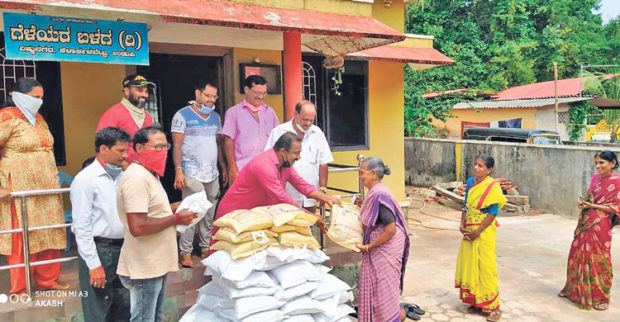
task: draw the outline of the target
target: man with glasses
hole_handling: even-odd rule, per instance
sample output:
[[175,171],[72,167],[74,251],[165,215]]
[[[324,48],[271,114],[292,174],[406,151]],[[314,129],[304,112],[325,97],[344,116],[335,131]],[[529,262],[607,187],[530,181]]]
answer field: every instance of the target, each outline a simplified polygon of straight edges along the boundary
[[[122,83],[124,96],[120,102],[107,109],[101,116],[96,129],[97,132],[106,127],[116,127],[128,132],[132,138],[138,130],[153,125],[153,121],[150,115],[145,109],[146,103],[149,96],[149,87],[153,87],[156,85],[148,80],[143,76],[135,74],[126,77]],[[136,155],[134,149],[130,145],[128,153],[127,162],[131,163]],[[124,168],[128,167],[128,163],[124,163]]]
[[[189,105],[179,110],[174,116],[171,127],[173,146],[173,151],[172,155],[175,167],[175,188],[182,191],[182,199],[196,192],[191,183],[199,183],[198,188],[205,191],[210,202],[215,205],[219,192],[219,179],[218,162],[223,171],[222,176],[225,185],[227,180],[226,168],[223,159],[223,149],[218,138],[221,127],[220,115],[215,110],[215,103],[218,97],[218,89],[212,84],[204,80],[197,83],[195,87],[195,99],[189,102]],[[182,234],[179,243],[182,267],[193,268],[192,255],[195,226],[191,226]],[[199,232],[200,246],[204,258],[209,248],[210,233],[213,226],[213,217],[215,206],[212,206],[203,219],[197,224]]]
[[267,84],[264,77],[257,75],[252,75],[246,78],[244,87],[245,97],[241,102],[231,107],[226,111],[224,125],[221,133],[225,136],[225,149],[229,172],[228,178],[231,184],[236,178],[245,165],[255,156],[263,151],[269,136],[272,129],[279,125],[279,120],[274,110],[265,104],[264,100],[267,95]]
[[164,299],[167,273],[173,271],[178,271],[178,258],[175,225],[188,225],[197,215],[186,210],[176,211],[177,204],[171,205],[159,178],[164,175],[167,154],[170,146],[161,127],[147,127],[136,132],[133,143],[137,158],[124,172],[119,183],[117,195],[117,205],[119,217],[124,226],[124,242],[121,249],[117,272],[122,283],[130,292],[130,309],[131,321],[162,321],[164,313]]

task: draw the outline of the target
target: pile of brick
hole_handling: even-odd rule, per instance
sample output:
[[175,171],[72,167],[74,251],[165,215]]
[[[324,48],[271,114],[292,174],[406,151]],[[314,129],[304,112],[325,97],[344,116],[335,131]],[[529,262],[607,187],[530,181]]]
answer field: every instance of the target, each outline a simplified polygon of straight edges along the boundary
[[[518,186],[508,179],[504,178],[499,178],[500,186],[509,202],[502,208],[501,212],[505,214],[525,214],[530,212],[530,205],[528,196],[519,195],[517,190]],[[464,198],[466,185],[462,182],[458,181],[442,183],[435,184],[431,189],[435,190],[439,196],[438,203],[456,209],[461,210]]]

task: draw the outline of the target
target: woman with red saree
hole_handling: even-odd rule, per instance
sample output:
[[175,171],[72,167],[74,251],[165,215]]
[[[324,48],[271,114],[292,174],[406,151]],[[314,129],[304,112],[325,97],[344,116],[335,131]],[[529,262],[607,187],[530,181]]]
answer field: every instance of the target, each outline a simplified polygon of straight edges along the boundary
[[593,175],[587,193],[586,200],[579,199],[578,206],[581,211],[574,237],[569,253],[567,269],[567,279],[564,287],[558,295],[569,299],[574,302],[582,309],[591,309],[604,310],[608,308],[613,275],[610,251],[611,246],[612,228],[617,221],[620,210],[620,176],[612,171],[618,167],[618,159],[613,151],[603,151],[595,155],[595,166],[598,172]]
[[461,220],[460,230],[463,236],[458,255],[455,278],[455,287],[460,289],[459,296],[463,302],[470,305],[469,312],[474,313],[484,312],[489,314],[486,321],[498,321],[502,315],[499,309],[499,296],[496,257],[496,245],[497,223],[495,217],[507,201],[500,187],[499,182],[489,176],[494,166],[494,158],[488,155],[482,155],[476,158],[474,168],[474,177],[469,178],[467,182],[464,203]]
[[359,176],[364,185],[369,191],[361,206],[361,216],[363,227],[363,244],[357,246],[363,254],[362,265],[360,271],[358,309],[358,322],[397,322],[405,319],[405,311],[400,309],[399,301],[403,286],[403,279],[409,252],[409,239],[405,216],[391,191],[381,183],[382,176],[390,174],[390,170],[379,157],[370,157],[363,160],[360,165]]

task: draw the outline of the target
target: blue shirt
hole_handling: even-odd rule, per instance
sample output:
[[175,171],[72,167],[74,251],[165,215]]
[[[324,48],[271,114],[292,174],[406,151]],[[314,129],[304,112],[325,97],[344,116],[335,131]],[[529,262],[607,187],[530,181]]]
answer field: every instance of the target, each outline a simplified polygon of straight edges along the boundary
[[[498,215],[499,213],[499,209],[498,204],[493,204],[488,207],[480,209],[481,212],[488,214],[494,215]],[[466,182],[465,196],[463,204],[464,207],[466,207],[466,203],[469,189],[473,186],[475,178],[476,177],[470,177]]]
[[174,116],[172,121],[171,132],[180,133],[184,134],[182,149],[182,165],[185,176],[189,176],[194,178],[203,183],[207,183],[217,179],[219,173],[217,168],[218,152],[216,136],[221,131],[221,122],[219,114],[215,111],[211,112],[207,118],[204,118],[193,110],[189,105],[178,111]]

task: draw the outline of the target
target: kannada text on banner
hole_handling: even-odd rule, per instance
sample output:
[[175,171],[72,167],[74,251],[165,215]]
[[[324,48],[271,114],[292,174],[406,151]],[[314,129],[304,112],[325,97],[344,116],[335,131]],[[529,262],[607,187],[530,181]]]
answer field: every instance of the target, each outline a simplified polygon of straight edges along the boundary
[[4,34],[7,59],[20,60],[39,60],[104,63],[142,65],[149,65],[148,36],[147,25],[143,23],[124,22],[78,18],[30,15],[5,12],[3,16],[4,20]]

